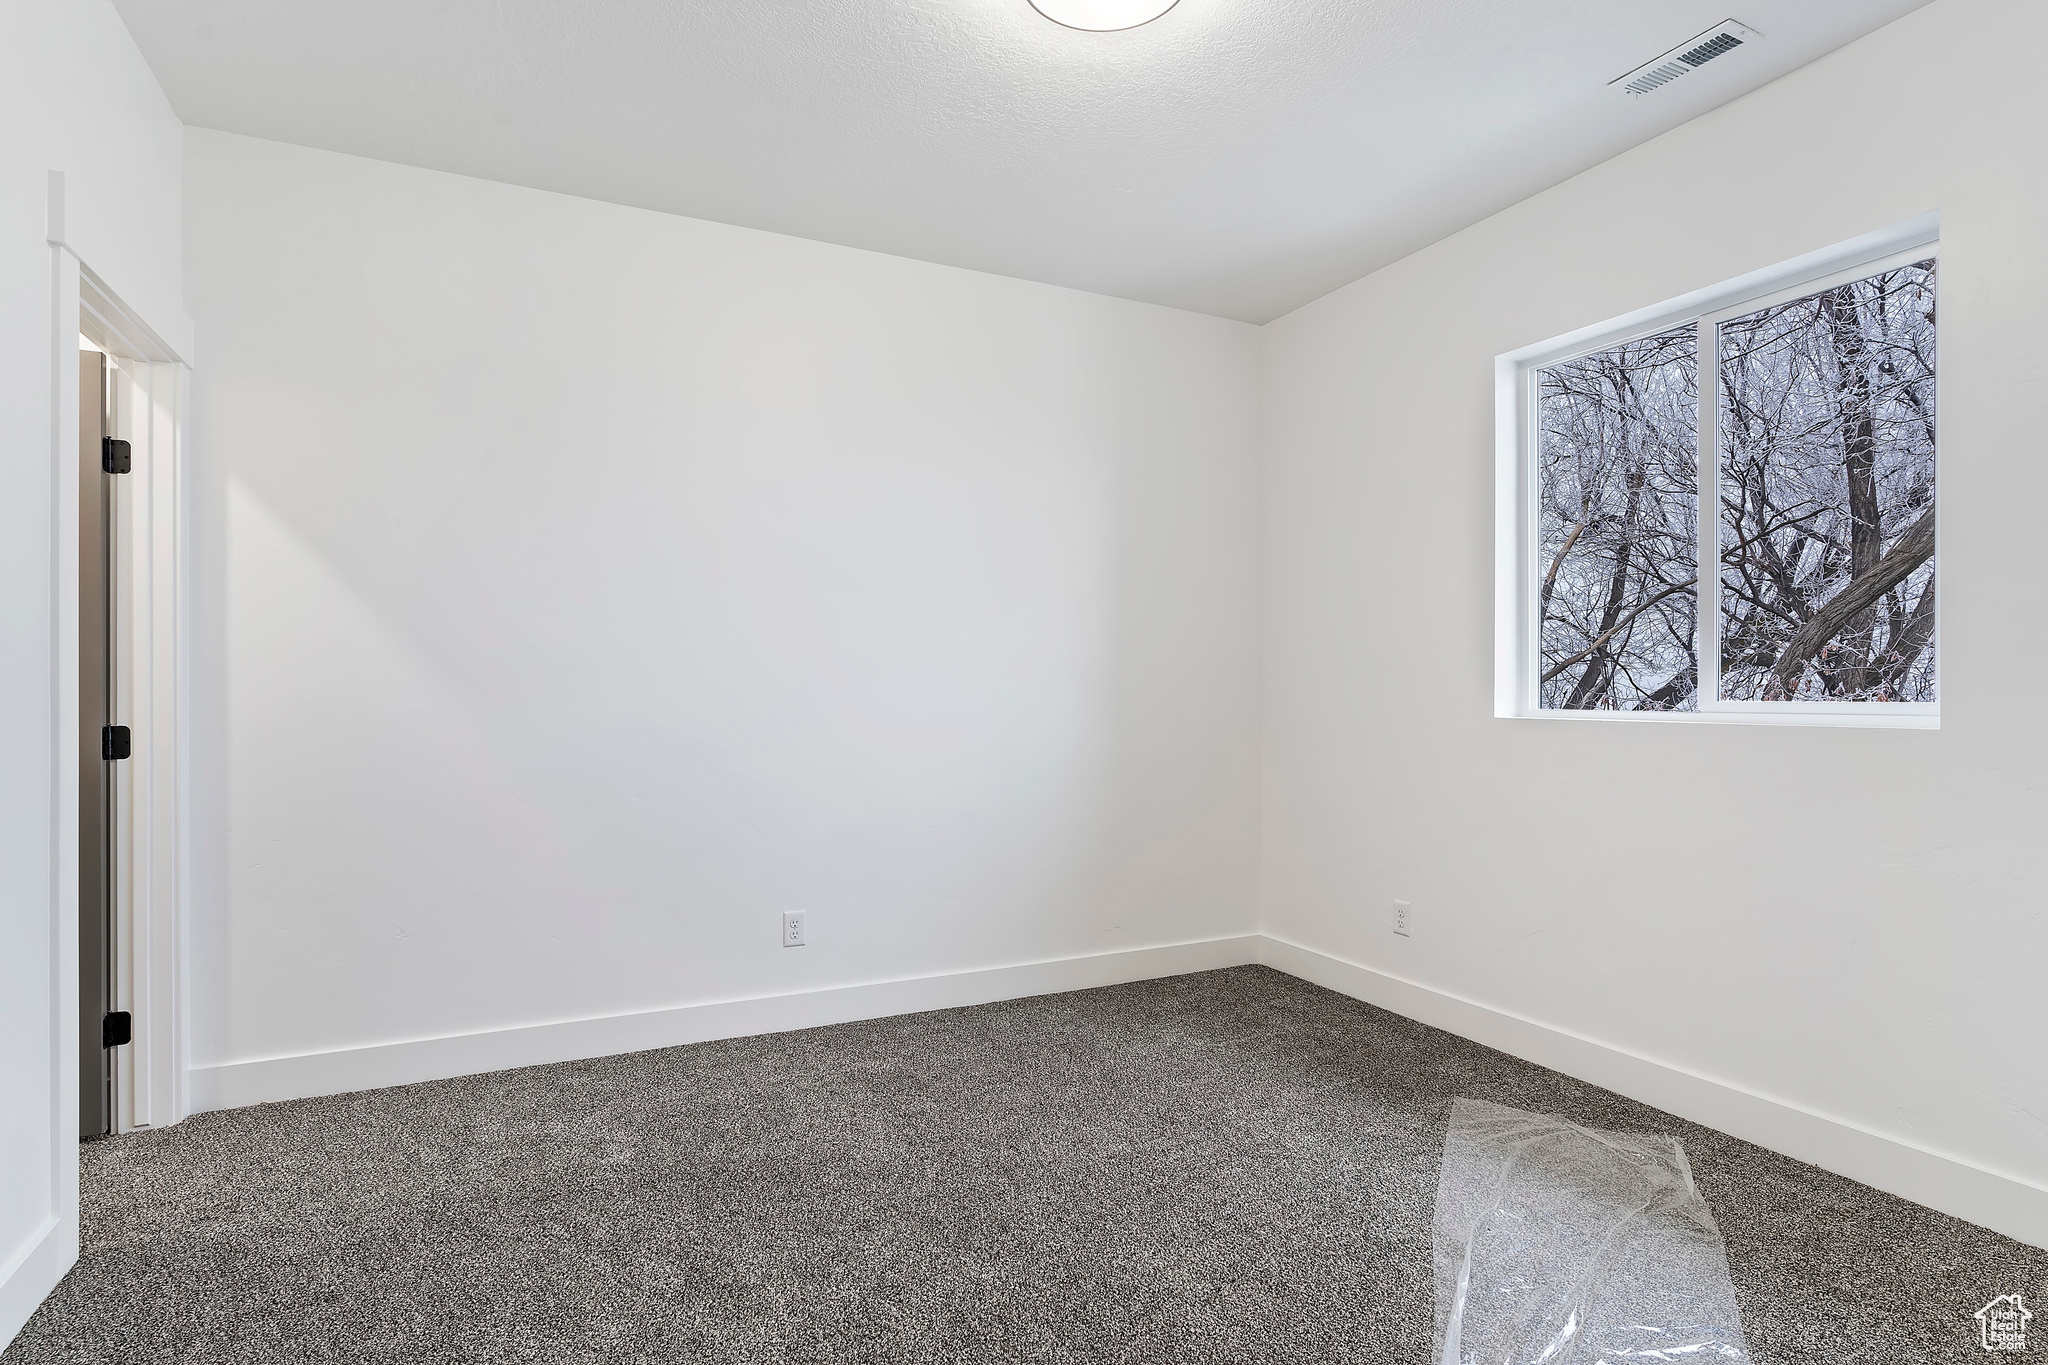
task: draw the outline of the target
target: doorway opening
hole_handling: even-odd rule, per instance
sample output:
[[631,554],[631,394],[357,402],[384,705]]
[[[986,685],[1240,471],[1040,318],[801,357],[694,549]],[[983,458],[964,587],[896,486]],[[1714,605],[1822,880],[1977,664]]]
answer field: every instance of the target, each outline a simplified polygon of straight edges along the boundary
[[184,1117],[184,1042],[181,1023],[184,785],[182,431],[187,367],[82,264],[77,273],[78,457],[77,597],[78,985],[78,1133],[82,1139],[169,1125]]
[[114,763],[126,757],[120,740],[129,733],[115,725],[115,579],[111,481],[133,469],[128,443],[115,439],[108,409],[113,393],[105,352],[81,332],[79,355],[79,694],[78,933],[79,955],[79,1132],[87,1140],[116,1131],[113,1050],[128,1043],[133,1018],[115,1010],[114,936]]

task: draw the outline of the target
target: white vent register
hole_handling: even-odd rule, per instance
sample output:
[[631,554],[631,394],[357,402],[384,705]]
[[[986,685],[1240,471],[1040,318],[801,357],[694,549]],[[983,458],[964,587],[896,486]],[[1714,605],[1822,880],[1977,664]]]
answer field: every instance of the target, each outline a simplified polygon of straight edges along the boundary
[[1760,39],[1760,33],[1732,19],[1711,28],[1613,81],[1610,85],[1624,90],[1632,97],[1646,96],[1706,65]]

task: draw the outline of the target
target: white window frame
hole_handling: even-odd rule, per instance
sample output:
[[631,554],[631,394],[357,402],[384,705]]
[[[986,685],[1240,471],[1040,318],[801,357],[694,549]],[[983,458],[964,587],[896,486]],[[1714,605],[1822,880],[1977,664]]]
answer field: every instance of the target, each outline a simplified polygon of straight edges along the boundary
[[[1939,216],[1932,214],[1617,319],[1501,355],[1496,360],[1496,581],[1495,712],[1496,717],[1694,724],[1810,725],[1902,729],[1939,729],[1940,703],[1730,701],[1721,699],[1719,650],[1718,327],[1729,319],[1939,254]],[[1688,712],[1543,709],[1540,705],[1537,602],[1536,373],[1547,366],[1689,323],[1699,327],[1700,384],[1699,455],[1698,711]],[[1934,650],[1936,678],[1941,679],[1942,576],[1937,574]],[[1940,460],[1940,366],[1936,366],[1936,444]],[[1936,498],[1938,556],[1941,500]]]

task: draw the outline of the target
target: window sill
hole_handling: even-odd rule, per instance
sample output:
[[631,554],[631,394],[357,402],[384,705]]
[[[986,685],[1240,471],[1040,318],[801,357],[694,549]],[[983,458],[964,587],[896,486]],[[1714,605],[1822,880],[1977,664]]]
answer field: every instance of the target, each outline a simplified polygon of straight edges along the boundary
[[1939,730],[1941,721],[1939,714],[1919,711],[1816,710],[1809,711],[1721,710],[1694,712],[1651,712],[1579,710],[1496,711],[1496,718],[1529,720],[1586,721],[1661,724],[1783,726],[1912,730]]

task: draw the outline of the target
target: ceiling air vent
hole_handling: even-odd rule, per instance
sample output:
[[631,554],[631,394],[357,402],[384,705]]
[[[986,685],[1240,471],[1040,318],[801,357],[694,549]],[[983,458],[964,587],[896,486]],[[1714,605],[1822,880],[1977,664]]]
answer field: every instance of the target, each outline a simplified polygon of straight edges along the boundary
[[1761,33],[1731,19],[1700,34],[1610,83],[1634,97],[1645,96],[1707,64],[1761,38]]

